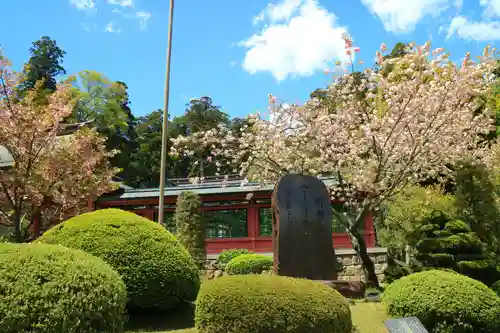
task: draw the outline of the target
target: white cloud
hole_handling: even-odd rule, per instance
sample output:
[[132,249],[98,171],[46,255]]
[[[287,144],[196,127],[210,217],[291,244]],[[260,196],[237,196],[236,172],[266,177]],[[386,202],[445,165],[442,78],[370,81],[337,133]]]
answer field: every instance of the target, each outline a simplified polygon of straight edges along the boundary
[[133,7],[133,0],[107,0],[108,4],[113,5],[115,5],[123,7]]
[[121,31],[120,29],[116,29],[113,24],[114,23],[110,22],[105,26],[104,31],[104,32],[115,33],[121,33]]
[[141,30],[146,30],[147,28],[147,23],[151,16],[151,13],[142,11],[140,11],[136,13],[136,17],[139,19],[140,27]]
[[286,0],[278,5],[274,4],[268,4],[266,8],[257,16],[253,20],[254,24],[257,24],[264,20],[267,16],[272,23],[280,21],[284,21],[289,20],[291,16],[295,13],[300,6],[303,0]]
[[264,21],[269,24],[263,26],[261,31],[239,43],[247,49],[243,64],[243,68],[251,74],[259,72],[270,72],[280,82],[291,75],[309,76],[318,70],[324,69],[328,63],[334,60],[348,60],[345,54],[344,43],[340,36],[348,30],[344,27],[337,27],[335,15],[320,7],[317,0],[285,0],[280,3],[270,5],[253,20],[255,24]]
[[69,0],[69,3],[73,5],[79,10],[91,10],[95,9],[95,1],[93,0]]
[[480,4],[481,6],[486,7],[484,11],[483,15],[488,18],[495,17],[499,17],[500,15],[500,0],[480,0]]
[[485,41],[500,40],[500,22],[496,21],[489,22],[485,21],[481,22],[473,22],[462,16],[458,16],[452,19],[450,26],[448,28],[447,38],[449,38],[456,34],[457,35],[462,38],[468,40]]
[[[400,0],[362,0],[363,4],[368,7],[371,12],[379,17],[383,24],[386,30],[395,33],[407,33],[413,31],[415,27],[424,17],[429,16],[436,17],[448,8],[450,0],[410,0],[406,1]],[[460,5],[460,1],[455,1],[455,5]]]

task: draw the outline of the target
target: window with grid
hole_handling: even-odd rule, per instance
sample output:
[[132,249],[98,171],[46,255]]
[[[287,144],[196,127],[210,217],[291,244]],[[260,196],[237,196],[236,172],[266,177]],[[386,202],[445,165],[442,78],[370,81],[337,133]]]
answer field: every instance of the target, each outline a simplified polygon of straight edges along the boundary
[[272,212],[271,208],[260,208],[259,211],[259,235],[262,236],[272,236]]
[[230,209],[226,210],[213,210],[204,212],[206,227],[206,238],[231,238],[248,237],[247,218],[247,209]]

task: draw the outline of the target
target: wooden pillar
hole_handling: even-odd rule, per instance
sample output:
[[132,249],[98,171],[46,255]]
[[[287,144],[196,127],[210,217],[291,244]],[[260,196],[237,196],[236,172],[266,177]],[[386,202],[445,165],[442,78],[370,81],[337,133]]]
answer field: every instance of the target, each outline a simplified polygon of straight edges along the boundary
[[256,207],[252,207],[250,206],[247,210],[247,227],[248,237],[252,237],[254,238],[259,236],[259,229],[258,212],[258,208]]
[[149,210],[144,213],[144,217],[145,217],[151,220],[152,221],[154,221],[154,210]]
[[92,198],[90,196],[87,201],[87,209],[89,212],[94,210],[94,202]]
[[373,217],[373,213],[369,213],[366,218],[365,221],[365,241],[367,245],[367,248],[371,248],[375,246],[375,231]]

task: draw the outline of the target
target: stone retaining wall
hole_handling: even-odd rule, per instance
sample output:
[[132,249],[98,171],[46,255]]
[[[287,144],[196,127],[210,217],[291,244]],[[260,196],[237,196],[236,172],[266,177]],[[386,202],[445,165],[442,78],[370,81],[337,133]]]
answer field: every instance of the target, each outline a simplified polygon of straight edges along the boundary
[[[337,249],[336,251],[337,261],[342,264],[343,270],[338,275],[338,280],[359,281],[363,281],[364,279],[362,268],[360,261],[354,250],[350,249]],[[387,252],[385,248],[371,248],[367,250],[375,264],[375,268],[380,282],[384,282],[384,272],[387,266],[387,259],[386,254]],[[224,275],[224,268],[216,262],[218,255],[208,255],[204,273],[207,279],[217,278]],[[272,253],[263,253],[267,255],[272,256]]]

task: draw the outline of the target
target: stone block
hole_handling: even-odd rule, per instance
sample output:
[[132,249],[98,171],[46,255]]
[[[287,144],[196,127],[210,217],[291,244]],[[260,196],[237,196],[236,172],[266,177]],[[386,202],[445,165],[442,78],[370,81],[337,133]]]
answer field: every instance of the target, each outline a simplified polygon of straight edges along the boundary
[[346,257],[342,258],[342,265],[346,266],[350,266],[353,265],[353,262],[351,257]]
[[321,281],[322,283],[335,289],[339,292],[345,297],[350,298],[363,298],[365,294],[366,290],[366,284],[360,281],[351,281],[333,280],[331,281]]

